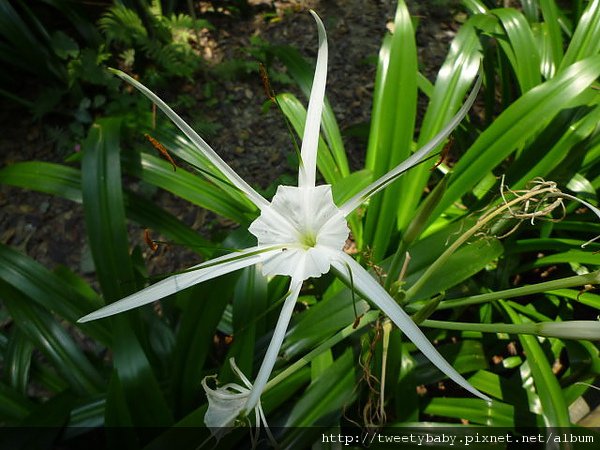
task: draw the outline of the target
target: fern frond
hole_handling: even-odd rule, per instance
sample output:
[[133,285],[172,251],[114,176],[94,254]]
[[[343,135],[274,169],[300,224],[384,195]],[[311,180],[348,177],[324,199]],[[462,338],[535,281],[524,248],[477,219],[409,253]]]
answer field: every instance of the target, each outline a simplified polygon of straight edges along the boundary
[[115,5],[110,8],[100,19],[98,23],[100,29],[105,35],[109,43],[114,41],[129,47],[144,41],[147,39],[147,32],[140,18],[135,11],[120,5]]

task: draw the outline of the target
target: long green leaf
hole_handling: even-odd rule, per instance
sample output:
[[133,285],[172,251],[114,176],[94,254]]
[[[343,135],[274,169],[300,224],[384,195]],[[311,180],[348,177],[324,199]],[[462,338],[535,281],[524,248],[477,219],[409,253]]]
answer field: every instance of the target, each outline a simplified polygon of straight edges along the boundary
[[[121,181],[119,146],[119,134],[120,122],[115,119],[104,119],[93,125],[84,144],[84,155],[82,165],[82,185],[85,219],[98,278],[106,301],[111,303],[131,293],[136,288],[131,259],[129,255]],[[143,348],[134,332],[140,326],[134,313],[112,318],[114,364],[124,391],[133,423],[139,426],[169,425],[173,420]],[[108,397],[107,402],[107,410],[111,410],[113,397]],[[140,398],[144,399],[143,405],[138,402]]]
[[125,166],[128,172],[151,184],[162,188],[197,205],[213,211],[223,216],[232,218],[238,222],[246,222],[255,215],[253,210],[248,208],[246,204],[235,201],[214,185],[195,176],[184,170],[173,171],[172,166],[157,157],[142,153],[140,165],[135,164],[129,160]]
[[559,20],[559,11],[555,1],[553,0],[540,0],[539,2],[544,20],[543,32],[547,34],[547,38],[550,44],[549,46],[551,58],[549,58],[549,68],[545,74],[548,78],[553,76],[556,70],[560,66],[564,54],[562,33]]
[[[78,203],[82,203],[81,182],[81,174],[77,169],[57,164],[42,162],[24,162],[10,165],[0,169],[0,183],[11,185],[59,196]],[[160,233],[174,242],[187,245],[196,252],[207,256],[212,253],[211,248],[215,246],[199,235],[176,218],[148,200],[134,193],[125,191],[124,200],[127,217],[145,227]]]
[[568,106],[583,92],[587,89],[600,73],[600,57],[594,56],[574,64],[563,71],[553,79],[529,91],[501,114],[492,125],[481,134],[454,168],[447,191],[441,201],[432,217],[435,217],[475,186],[478,181],[495,167],[528,139],[541,131],[551,118],[563,108]]
[[[92,299],[82,295],[56,275],[35,261],[7,247],[0,245],[0,279],[21,292],[31,301],[43,308],[58,315],[73,324],[83,315],[94,309],[101,307],[102,303],[97,297]],[[94,323],[89,325],[82,325],[80,329],[107,345],[111,342],[110,333],[105,323]]]
[[21,394],[26,395],[34,347],[31,342],[22,332],[19,328],[15,328],[11,334],[6,353],[3,363],[5,367],[6,374],[11,386]]
[[600,106],[589,106],[559,114],[552,124],[548,133],[544,133],[536,139],[528,152],[523,153],[515,162],[513,168],[507,177],[507,184],[513,189],[522,189],[536,177],[545,177],[554,170],[565,165],[568,158],[578,146],[585,145],[587,138],[595,131],[600,115]]
[[[559,383],[554,374],[545,354],[536,337],[527,335],[519,335],[519,339],[527,356],[532,375],[536,386],[536,390],[540,400],[542,413],[544,417],[545,426],[550,427],[568,427],[571,425],[567,406],[564,400]],[[500,301],[502,306],[512,321],[517,324],[523,322],[523,318],[516,313],[506,302]]]
[[494,400],[491,406],[482,400],[478,399],[463,398],[459,401],[455,398],[435,398],[426,406],[424,413],[432,415],[467,420],[471,423],[489,426],[499,427],[512,428],[516,425],[514,421],[514,406]]
[[127,403],[127,397],[124,391],[116,369],[112,374],[108,387],[106,397],[106,403],[104,413],[104,422],[107,428],[106,440],[109,447],[112,448],[120,446],[125,446],[126,448],[136,450],[139,446],[133,428],[134,424]]
[[[457,344],[446,344],[437,348],[444,358],[452,362],[453,367],[460,373],[472,372],[488,368],[487,360],[481,342],[473,340],[464,340]],[[432,384],[443,380],[447,377],[421,354],[416,354],[415,359],[417,366],[415,369],[415,378],[421,384]]]
[[[418,72],[416,48],[413,25],[407,8],[404,1],[399,1],[396,10],[393,35],[386,37],[380,51],[373,103],[372,117],[367,152],[367,168],[372,169],[375,180],[396,166],[410,155],[416,115],[417,89],[417,76]],[[388,187],[384,193],[371,199],[368,211],[364,233],[364,243],[372,248],[374,261],[380,261],[387,250],[391,234],[396,224],[396,209],[400,195],[400,185],[396,184]]]
[[[306,109],[294,95],[285,93],[277,96],[278,102],[284,115],[287,117],[296,132],[299,136],[303,136],[304,130],[304,126],[306,119]],[[333,185],[337,183],[344,175],[338,167],[330,150],[325,141],[321,138],[319,142],[317,157],[317,166],[327,183]]]
[[0,416],[5,423],[17,422],[29,415],[36,405],[12,387],[0,382]]
[[129,252],[122,192],[119,147],[119,137],[120,121],[113,119],[103,119],[92,126],[83,147],[84,154],[82,164],[82,192],[86,225],[97,275],[106,301],[110,303],[123,297],[135,288],[135,282]]
[[[202,389],[200,384],[203,377],[205,362],[210,353],[216,328],[227,304],[225,300],[233,287],[231,276],[225,276],[209,282],[200,284],[178,294],[178,303],[182,309],[173,362],[173,369],[172,376],[176,410],[179,415],[189,413]],[[201,326],[199,326],[199,318],[201,318]]]
[[22,162],[8,165],[0,169],[0,183],[34,190],[58,196],[76,202],[80,203],[82,200],[79,171],[70,167],[57,164],[42,162]]
[[565,70],[571,65],[586,58],[597,54],[600,50],[600,39],[598,39],[600,31],[600,0],[591,0],[578,23],[572,39],[568,47],[560,66],[560,70]]
[[[257,267],[253,266],[243,270],[235,286],[232,305],[234,341],[228,353],[226,360],[233,357],[243,373],[254,374],[253,367],[256,358],[255,354],[256,342],[267,333],[270,333],[276,323],[268,321],[266,316],[269,309],[267,279],[262,275]],[[219,378],[229,371],[230,366],[225,364]]]
[[[508,39],[511,48],[507,53],[517,77],[520,87],[521,92],[524,93],[541,83],[541,64],[538,49],[531,29],[525,17],[518,11],[514,9],[504,8],[491,11],[499,18]],[[501,45],[504,41],[500,41]]]
[[233,201],[242,205],[242,210],[255,211],[256,207],[243,193],[228,181],[224,179],[222,174],[217,170],[209,159],[201,152],[184,136],[174,130],[170,130],[156,129],[146,131],[160,141],[167,149],[171,153],[186,162],[192,167],[198,171],[198,174],[203,176],[220,188]]
[[16,324],[27,338],[38,348],[69,383],[72,389],[80,393],[95,394],[101,392],[104,382],[101,376],[81,351],[65,329],[61,327],[49,312],[45,311],[11,286],[2,281],[0,285],[0,293],[7,308]]
[[353,396],[355,377],[353,366],[353,353],[348,349],[343,355],[339,357],[329,369],[322,374],[318,383],[313,383],[302,397],[295,404],[286,421],[286,427],[304,427],[315,425],[320,418],[335,411],[341,414],[341,409]]
[[[472,25],[468,22],[460,29],[452,43],[447,57],[439,71],[433,91],[421,127],[417,147],[420,148],[427,144],[452,118],[462,104],[464,95],[471,86],[478,72],[481,58],[481,45]],[[430,165],[426,164],[412,168],[400,181],[403,201],[398,202],[398,220],[400,229],[405,229],[412,218],[419,203],[424,189],[431,174]]]
[[[146,355],[137,337],[133,332],[129,318],[126,314],[113,318],[113,325],[118,343],[114,348],[114,366],[117,370],[118,376],[121,383],[126,402],[133,424],[140,427],[153,427],[170,426],[173,422],[172,413],[162,393],[161,389]],[[107,409],[113,405],[110,396],[107,400]],[[128,423],[120,424],[127,427]],[[114,398],[118,402],[123,400]]]
[[298,317],[296,322],[290,327],[287,337],[282,347],[284,359],[290,359],[309,348],[313,348],[325,339],[354,322],[358,316],[362,316],[370,309],[367,302],[354,298],[349,290],[345,289],[332,297],[322,301]]

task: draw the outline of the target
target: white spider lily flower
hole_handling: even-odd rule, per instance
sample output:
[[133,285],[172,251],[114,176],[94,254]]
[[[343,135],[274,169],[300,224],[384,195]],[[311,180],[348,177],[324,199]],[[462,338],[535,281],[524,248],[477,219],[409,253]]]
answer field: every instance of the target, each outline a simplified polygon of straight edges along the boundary
[[298,182],[298,187],[280,186],[271,202],[267,201],[233,171],[169,106],[143,85],[120,71],[113,71],[120,77],[134,86],[156,104],[221,172],[234,185],[260,210],[260,216],[250,225],[249,230],[258,240],[257,246],[200,264],[181,274],[174,275],[147,288],[83,317],[80,322],[98,319],[150,303],[198,283],[261,262],[263,275],[281,275],[291,277],[290,287],[272,338],[253,385],[246,383],[247,388],[229,384],[214,391],[204,384],[209,400],[209,407],[205,419],[206,424],[213,429],[233,426],[237,417],[246,415],[253,410],[260,414],[260,397],[271,374],[304,280],[326,274],[333,268],[337,275],[355,288],[388,316],[442,372],[471,393],[487,401],[491,400],[475,389],[443,358],[413,321],[367,271],[352,258],[342,251],[349,232],[346,217],[363,202],[428,156],[456,127],[464,117],[474,101],[480,85],[480,78],[464,105],[446,127],[427,144],[398,166],[339,207],[334,204],[330,185],[316,186],[316,161],[327,69],[327,44],[325,28],[319,17],[311,11],[317,23],[319,35],[319,50],[302,143]]
[[[209,376],[204,378],[201,383],[206,393],[209,405],[208,410],[212,412],[206,415],[205,420],[205,425],[210,429],[211,433],[215,438],[219,439],[228,432],[228,428],[223,427],[223,423],[233,425],[240,414],[244,409],[248,399],[252,391],[252,384],[236,365],[234,359],[230,358],[230,364],[235,374],[241,379],[245,386],[241,386],[236,383],[229,383],[216,389],[209,388],[206,380],[217,376]],[[257,435],[251,440],[255,441],[258,436],[258,431],[262,422],[265,426],[269,438],[271,442],[276,442],[269,429],[260,400],[255,408],[255,424],[257,431]]]

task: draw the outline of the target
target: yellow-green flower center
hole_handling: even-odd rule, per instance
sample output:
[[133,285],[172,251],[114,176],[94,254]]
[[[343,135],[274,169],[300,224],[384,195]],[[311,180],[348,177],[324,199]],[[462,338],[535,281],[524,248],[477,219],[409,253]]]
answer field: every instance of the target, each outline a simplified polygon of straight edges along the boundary
[[317,242],[317,239],[315,234],[311,232],[311,233],[304,234],[301,238],[301,244],[306,246],[307,247],[311,248],[315,246]]

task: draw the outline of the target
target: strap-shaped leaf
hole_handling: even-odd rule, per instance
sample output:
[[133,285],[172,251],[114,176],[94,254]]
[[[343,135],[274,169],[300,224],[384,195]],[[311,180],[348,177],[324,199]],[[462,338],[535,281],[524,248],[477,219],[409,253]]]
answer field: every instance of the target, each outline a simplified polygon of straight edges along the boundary
[[[232,276],[223,276],[210,282],[200,284],[185,291],[178,296],[178,303],[182,310],[172,364],[172,377],[176,412],[180,415],[189,413],[196,405],[196,398],[202,390],[201,383],[205,369],[205,362],[210,353],[212,347],[216,328],[228,303],[223,300],[228,298],[233,288]],[[198,326],[198,317],[202,317],[202,326]]]
[[[132,423],[139,427],[153,427],[170,426],[173,422],[172,412],[162,393],[160,385],[156,378],[151,365],[132,327],[131,315],[121,315],[112,319],[112,325],[117,343],[113,348],[114,367],[116,368]],[[107,397],[107,409],[113,408],[113,402],[121,403],[122,399]],[[120,426],[127,426],[129,423],[121,423]]]
[[[541,413],[543,414],[546,427],[569,427],[571,424],[567,405],[565,404],[560,385],[545,354],[536,337],[528,335],[519,335],[519,339],[529,362],[531,372],[541,404]],[[517,313],[513,310],[507,302],[500,300],[500,303],[507,314],[511,321],[517,324],[523,323],[524,319]]]
[[[93,125],[84,144],[84,155],[82,163],[82,188],[85,218],[90,244],[98,278],[106,301],[111,304],[136,288],[129,251],[122,192],[119,147],[120,139],[119,135],[120,121],[116,119],[103,119]],[[169,425],[172,421],[169,409],[155,377],[147,357],[134,332],[139,323],[133,315],[116,317],[112,322],[114,364],[127,399],[133,423],[138,426]],[[140,397],[144,399],[143,406],[139,401]]]
[[508,57],[514,70],[522,93],[524,93],[536,86],[541,82],[541,65],[539,52],[531,29],[527,21],[521,12],[511,8],[499,8],[491,12],[498,17],[510,44],[510,49],[506,46],[505,41],[500,40],[500,44],[505,48]]
[[[306,110],[299,100],[292,94],[285,94],[278,94],[277,99],[278,103],[283,113],[287,118],[298,135],[303,136],[306,119]],[[317,166],[327,183],[334,185],[342,176],[341,172],[338,167],[330,150],[323,139],[319,139],[317,158]]]
[[[82,203],[81,182],[81,174],[79,170],[70,167],[52,163],[40,162],[24,162],[10,165],[0,169],[0,183],[11,185],[59,196],[78,203]],[[213,244],[202,238],[199,234],[165,211],[150,201],[132,192],[124,191],[124,200],[127,217],[145,227],[160,233],[175,242],[187,245],[196,252],[207,256],[212,253]]]
[[[300,54],[297,49],[285,46],[273,46],[267,50],[276,56],[286,67],[289,71],[290,75],[298,85],[305,96],[309,98],[311,86],[312,67]],[[345,150],[340,131],[332,109],[326,97],[325,100],[322,119],[322,125],[323,131],[327,145],[331,152],[338,170],[344,177],[350,173]]]
[[[320,418],[336,413],[341,416],[343,406],[353,398],[355,394],[354,390],[355,384],[354,359],[351,350],[347,349],[320,378],[318,383],[314,383],[295,404],[286,421],[286,427],[306,427],[318,422]],[[332,418],[328,417],[331,422],[325,425],[332,425]]]
[[19,328],[12,329],[12,331],[3,363],[5,367],[5,372],[9,381],[11,386],[21,394],[26,396],[34,347],[30,341]]
[[574,64],[563,71],[552,79],[526,93],[502,113],[491,126],[484,131],[455,166],[446,192],[432,216],[436,217],[449,206],[470,190],[488,173],[526,141],[542,131],[548,123],[561,109],[573,104],[579,95],[587,89],[600,73],[600,56],[594,56]]
[[151,184],[164,189],[196,205],[215,212],[220,215],[231,218],[238,222],[244,223],[254,216],[254,211],[244,203],[235,200],[214,185],[184,170],[173,171],[171,165],[155,156],[142,153],[139,165],[128,160],[125,167],[128,172]]
[[[42,308],[57,315],[73,324],[81,315],[102,305],[99,298],[92,299],[79,293],[62,279],[35,261],[20,253],[0,244],[0,279],[25,295],[29,302],[35,303]],[[105,324],[90,324],[93,326],[83,326],[83,330],[92,337],[107,345],[111,342],[110,333]]]
[[14,388],[0,381],[0,417],[7,423],[15,423],[27,416],[35,407],[35,403],[29,401],[27,397],[24,396]]
[[555,0],[540,0],[539,3],[544,21],[541,28],[549,47],[548,70],[543,72],[547,78],[552,77],[561,63],[564,54],[563,47],[563,40],[560,22],[559,10]]
[[256,206],[238,189],[223,177],[221,173],[214,167],[208,158],[202,153],[190,142],[188,138],[174,130],[159,128],[161,129],[147,130],[147,132],[165,146],[170,153],[175,156],[186,162],[212,183],[217,186],[234,201],[243,205],[241,209],[252,211],[256,210]]
[[[461,28],[452,42],[448,55],[438,73],[434,88],[422,123],[416,148],[422,148],[439,132],[450,122],[463,103],[464,97],[477,76],[481,58],[481,43],[469,21]],[[401,187],[403,201],[397,203],[397,216],[399,228],[403,231],[414,216],[431,173],[433,163],[414,166],[398,183]],[[442,150],[443,141],[430,152],[432,153]]]
[[120,121],[116,119],[103,119],[92,126],[83,147],[84,154],[82,164],[82,191],[86,226],[98,279],[106,301],[110,303],[124,296],[136,287],[130,258],[122,191],[119,148],[120,138]]
[[[415,38],[411,18],[404,1],[399,0],[394,21],[394,33],[385,39],[380,51],[373,103],[372,118],[367,151],[367,168],[372,169],[374,178],[378,178],[398,165],[410,155],[416,115],[418,65]],[[398,183],[389,186],[383,194],[372,199],[369,206],[364,232],[364,241],[373,248],[373,261],[379,261],[386,252],[390,237],[396,221],[396,208],[401,188]]]
[[[512,428],[523,424],[521,423],[515,424],[515,409],[512,405],[498,401],[494,401],[491,405],[478,399],[461,399],[459,403],[455,398],[433,398],[424,409],[424,413],[438,416],[459,419],[465,418],[470,423],[487,426]],[[530,426],[536,426],[535,420]]]
[[560,66],[560,71],[568,68],[571,64],[597,54],[600,52],[600,39],[598,39],[600,31],[600,0],[591,0],[578,23],[573,36]]
[[104,382],[101,376],[81,351],[66,331],[57,322],[50,313],[44,310],[14,288],[3,281],[0,284],[0,294],[6,307],[17,325],[27,337],[48,359],[56,370],[67,380],[74,391],[87,394],[95,394],[101,392]]
[[31,161],[12,164],[0,169],[0,183],[55,195],[79,203],[82,201],[80,173],[77,169],[62,165],[43,162]]

